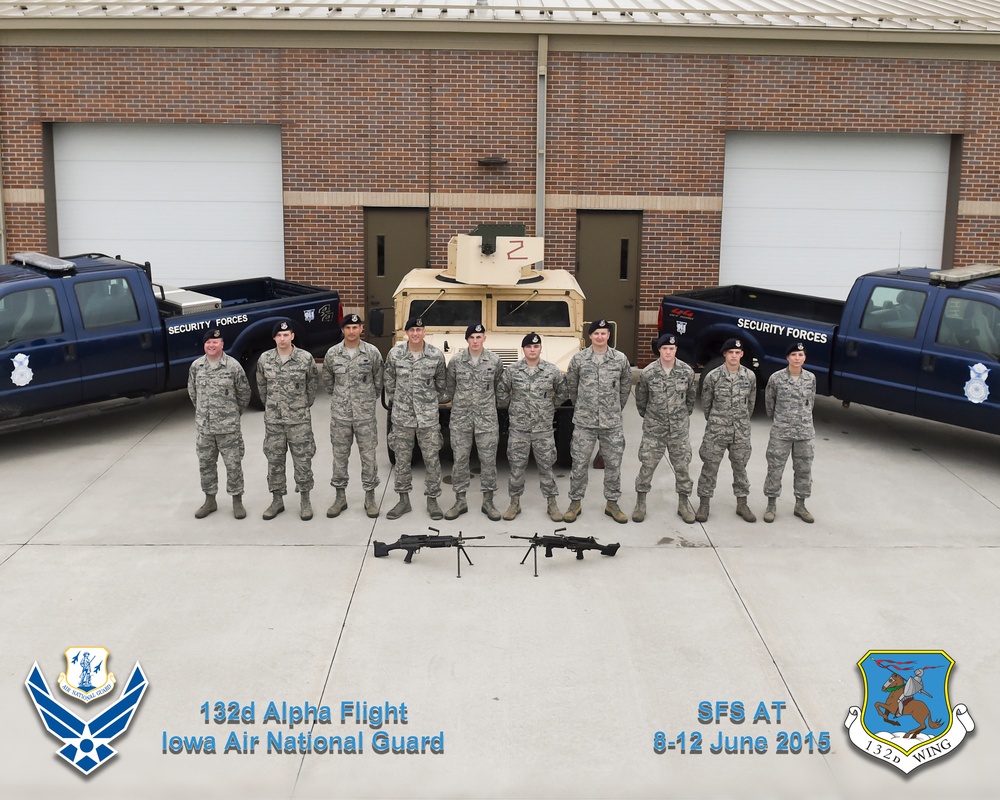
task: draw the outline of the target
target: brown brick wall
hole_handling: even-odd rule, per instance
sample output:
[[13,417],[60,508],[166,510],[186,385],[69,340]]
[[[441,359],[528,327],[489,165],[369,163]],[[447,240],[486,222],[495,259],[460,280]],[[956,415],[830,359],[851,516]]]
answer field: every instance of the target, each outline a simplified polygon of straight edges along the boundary
[[[373,50],[35,47],[0,48],[0,142],[5,189],[43,189],[42,123],[63,121],[281,124],[286,191],[534,194],[535,53],[523,51]],[[960,200],[1000,202],[1000,65],[990,62],[836,57],[554,52],[548,58],[547,194],[721,197],[726,130],[955,133],[963,135]],[[289,206],[285,211],[286,266],[289,276],[342,290],[347,305],[364,306],[363,209]],[[654,311],[663,292],[709,284],[717,280],[721,213],[652,211],[643,212],[641,309]],[[431,259],[443,265],[449,236],[483,222],[521,222],[534,234],[534,210],[533,209],[431,208]],[[955,264],[995,259],[1000,218],[959,218]],[[45,219],[42,205],[9,204],[6,221],[8,251],[45,248]],[[575,269],[576,213],[555,208],[546,213],[547,265]],[[504,168],[482,168],[475,160],[491,154],[510,159]],[[640,355],[654,330],[644,325],[639,333]]]

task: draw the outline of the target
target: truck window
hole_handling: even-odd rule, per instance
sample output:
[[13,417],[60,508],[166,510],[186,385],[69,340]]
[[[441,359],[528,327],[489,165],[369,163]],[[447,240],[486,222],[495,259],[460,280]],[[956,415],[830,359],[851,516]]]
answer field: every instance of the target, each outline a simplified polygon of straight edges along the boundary
[[867,302],[861,324],[861,329],[896,337],[910,339],[915,337],[918,324],[926,299],[926,292],[899,288],[892,286],[875,286]]
[[431,300],[415,300],[411,302],[409,316],[422,318],[427,327],[459,327],[464,328],[482,321],[482,302],[478,300],[442,300],[435,302]]
[[511,300],[497,300],[497,327],[537,328],[541,327],[566,328],[570,326],[570,312],[568,303],[561,301],[527,300],[521,299]]
[[0,299],[0,346],[19,339],[31,339],[62,333],[63,327],[55,293],[51,288],[35,288],[12,293]]
[[946,346],[975,351],[989,356],[996,361],[1000,355],[1000,309],[987,303],[962,297],[951,297],[946,302],[937,334],[936,343]]
[[90,329],[106,327],[139,321],[139,317],[134,296],[127,280],[122,277],[118,277],[77,283],[73,288],[79,305],[84,327]]

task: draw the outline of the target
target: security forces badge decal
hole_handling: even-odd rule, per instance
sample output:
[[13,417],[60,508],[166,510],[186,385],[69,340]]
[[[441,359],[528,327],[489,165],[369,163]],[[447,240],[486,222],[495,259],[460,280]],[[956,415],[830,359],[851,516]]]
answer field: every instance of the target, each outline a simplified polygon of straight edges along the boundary
[[970,371],[970,377],[964,386],[964,391],[965,395],[970,402],[978,404],[984,402],[989,397],[990,391],[986,381],[990,371],[983,363],[978,363],[969,367]]
[[[117,753],[110,743],[127,729],[148,686],[148,681],[140,665],[136,663],[117,699],[89,720],[83,719],[71,709],[61,704],[53,695],[36,661],[24,684],[46,730],[63,743],[57,754],[87,776]],[[58,682],[61,690],[69,696],[87,703],[110,692],[116,683],[114,677],[107,669],[109,653],[104,647],[70,647],[65,651],[67,670],[60,674]]]
[[954,662],[944,651],[922,651],[869,651],[858,663],[864,679],[865,694],[862,707],[850,707],[845,723],[852,743],[862,751],[907,773],[922,765],[952,753],[976,725],[964,703],[951,707],[948,682]]

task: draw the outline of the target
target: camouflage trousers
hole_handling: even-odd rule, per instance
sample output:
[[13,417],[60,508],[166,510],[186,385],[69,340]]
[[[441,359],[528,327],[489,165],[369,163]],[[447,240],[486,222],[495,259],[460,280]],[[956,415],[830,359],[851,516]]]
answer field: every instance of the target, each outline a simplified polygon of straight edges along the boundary
[[378,475],[376,451],[378,440],[377,423],[374,419],[354,422],[332,421],[330,432],[333,456],[333,464],[331,486],[338,488],[346,488],[349,482],[348,463],[353,442],[357,441],[362,470],[361,478],[362,486],[365,491],[374,490],[380,483]]
[[599,443],[605,466],[604,473],[604,495],[606,500],[617,502],[621,495],[621,466],[625,445],[624,428],[584,428],[576,425],[573,432],[571,444],[572,467],[569,496],[570,500],[583,500],[589,481],[589,469],[595,446]]
[[242,495],[244,491],[244,476],[241,463],[245,453],[244,443],[241,431],[227,434],[198,434],[196,440],[196,451],[198,458],[202,493],[215,496],[218,492],[218,457],[221,456],[226,468],[227,476],[227,494],[232,495]]
[[811,472],[814,455],[814,440],[789,440],[777,438],[772,433],[766,450],[767,470],[763,493],[769,498],[780,497],[782,477],[789,454],[791,453],[793,473],[793,492],[795,497],[804,499],[810,497],[812,481]]
[[426,472],[425,481],[425,495],[435,498],[441,496],[441,477],[440,450],[443,444],[443,438],[440,425],[422,427],[394,426],[388,438],[396,459],[395,468],[394,489],[399,494],[412,492],[412,461],[415,441],[419,444],[423,458]]
[[311,424],[307,422],[294,424],[265,424],[265,432],[263,450],[268,462],[267,482],[269,491],[273,494],[287,494],[286,469],[286,453],[291,453],[296,492],[307,492],[312,490],[314,483],[311,461],[317,450]]
[[678,495],[690,496],[693,488],[693,482],[689,474],[689,467],[692,456],[692,449],[688,432],[677,434],[664,433],[660,434],[644,431],[640,444],[638,453],[640,467],[635,484],[636,492],[647,493],[651,492],[653,475],[665,453],[668,455],[670,464],[675,476],[675,490]]
[[751,491],[746,468],[752,451],[750,438],[746,437],[719,436],[706,432],[699,451],[702,464],[702,469],[699,477],[697,493],[699,497],[713,497],[716,488],[717,476],[723,456],[728,451],[733,473],[733,490],[736,497],[747,497]]
[[552,431],[534,432],[524,432],[511,429],[509,433],[507,452],[510,470],[508,485],[509,495],[513,497],[522,495],[525,485],[525,473],[530,453],[534,451],[535,461],[538,469],[541,491],[544,497],[554,497],[559,494],[553,468],[557,455]]
[[456,420],[453,415],[450,426],[450,440],[453,454],[452,481],[453,488],[456,493],[463,493],[468,490],[471,480],[471,470],[470,466],[472,445],[474,440],[480,462],[480,483],[482,492],[495,492],[497,488],[497,472],[496,461],[499,439],[499,428],[477,425],[472,421]]

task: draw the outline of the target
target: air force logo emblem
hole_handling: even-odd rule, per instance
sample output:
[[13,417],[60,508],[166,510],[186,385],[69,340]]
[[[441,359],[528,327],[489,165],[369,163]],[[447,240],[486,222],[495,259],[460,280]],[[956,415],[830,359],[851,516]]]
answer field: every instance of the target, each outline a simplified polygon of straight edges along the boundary
[[864,679],[865,693],[862,708],[850,707],[845,723],[853,744],[866,753],[908,773],[920,766],[953,752],[975,725],[966,705],[956,704],[952,709],[949,696],[949,677],[955,662],[943,651],[869,651],[858,663]]
[[[88,722],[60,703],[52,694],[36,662],[30,672],[25,685],[45,728],[64,744],[56,753],[87,776],[117,753],[110,743],[127,729],[149,683],[137,661],[117,700]],[[78,655],[76,667],[79,673],[84,651],[91,657],[91,670],[93,670],[95,651],[103,651],[106,664],[107,651],[102,648],[71,648],[67,652],[67,661],[71,659],[70,652]],[[108,675],[106,683],[102,684],[110,691],[113,679]],[[64,674],[60,676],[60,686],[66,678]],[[89,678],[81,673],[80,681]]]
[[14,369],[11,374],[11,380],[14,385],[21,387],[30,384],[33,378],[33,372],[29,366],[29,356],[23,353],[19,353],[11,360],[14,365]]
[[970,371],[970,377],[964,386],[965,395],[970,402],[978,404],[984,402],[989,397],[990,391],[986,381],[990,371],[981,362],[969,367]]

